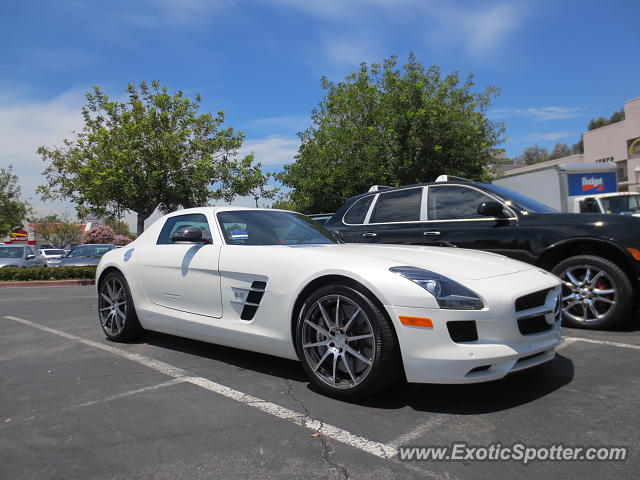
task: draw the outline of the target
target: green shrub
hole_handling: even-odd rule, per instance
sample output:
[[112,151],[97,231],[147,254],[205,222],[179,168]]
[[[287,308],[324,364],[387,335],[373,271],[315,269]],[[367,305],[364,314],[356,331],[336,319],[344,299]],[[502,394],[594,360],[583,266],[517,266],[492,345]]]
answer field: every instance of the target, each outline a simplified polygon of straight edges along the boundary
[[0,268],[0,281],[24,281],[39,280],[46,281],[51,280],[74,279],[94,279],[96,271],[96,266],[75,267],[71,266],[55,267],[24,268],[8,267]]

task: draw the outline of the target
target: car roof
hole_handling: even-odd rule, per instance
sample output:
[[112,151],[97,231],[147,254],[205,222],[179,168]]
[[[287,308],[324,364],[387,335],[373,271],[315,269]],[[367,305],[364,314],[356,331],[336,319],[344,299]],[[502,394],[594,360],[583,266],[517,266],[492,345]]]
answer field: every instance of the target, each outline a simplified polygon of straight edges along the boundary
[[451,180],[453,181],[428,182],[406,185],[394,187],[390,187],[379,190],[369,191],[354,196],[348,199],[348,201],[357,199],[367,195],[373,195],[391,192],[404,189],[415,188],[434,185],[462,185],[485,186],[486,184],[479,182],[469,181],[455,180]]

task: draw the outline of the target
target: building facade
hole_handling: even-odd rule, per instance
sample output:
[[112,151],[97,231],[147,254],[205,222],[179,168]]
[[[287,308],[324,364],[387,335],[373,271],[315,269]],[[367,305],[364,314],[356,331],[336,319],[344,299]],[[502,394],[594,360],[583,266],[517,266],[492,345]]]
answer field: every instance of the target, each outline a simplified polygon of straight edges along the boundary
[[591,162],[614,162],[617,167],[617,182],[619,191],[640,191],[640,97],[624,103],[625,120],[583,133],[584,153],[515,168],[510,168],[500,173],[505,176],[533,171],[547,167],[560,164]]

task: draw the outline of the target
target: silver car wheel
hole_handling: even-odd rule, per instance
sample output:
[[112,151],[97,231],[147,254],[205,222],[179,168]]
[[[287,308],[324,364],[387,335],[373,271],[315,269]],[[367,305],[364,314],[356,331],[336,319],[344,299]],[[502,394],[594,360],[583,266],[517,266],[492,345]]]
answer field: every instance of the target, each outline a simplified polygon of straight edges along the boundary
[[603,270],[591,265],[575,265],[563,271],[560,275],[562,282],[563,315],[577,322],[586,323],[602,320],[613,308],[616,304],[616,286],[612,278]]
[[331,387],[343,389],[353,388],[367,378],[371,370],[376,352],[376,342],[371,322],[362,308],[352,300],[342,295],[327,295],[314,302],[305,314],[302,329],[302,346],[306,361],[317,378]]
[[112,336],[118,336],[124,329],[127,316],[127,297],[125,287],[117,277],[110,277],[102,283],[100,288],[99,303],[99,310],[100,320],[104,330]]

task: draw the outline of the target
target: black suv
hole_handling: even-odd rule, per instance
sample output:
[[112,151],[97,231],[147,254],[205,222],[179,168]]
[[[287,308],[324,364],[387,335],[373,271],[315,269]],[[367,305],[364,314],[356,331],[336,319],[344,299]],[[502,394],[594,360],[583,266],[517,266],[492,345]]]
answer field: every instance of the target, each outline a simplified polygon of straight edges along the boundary
[[384,187],[349,199],[327,222],[325,226],[343,237],[346,242],[407,244],[470,248],[498,253],[539,266],[559,276],[563,282],[563,312],[566,325],[590,328],[607,328],[626,319],[636,305],[640,274],[640,218],[601,214],[578,214],[560,213],[540,203],[500,186],[460,180],[452,181],[450,176],[446,181],[392,188]]

